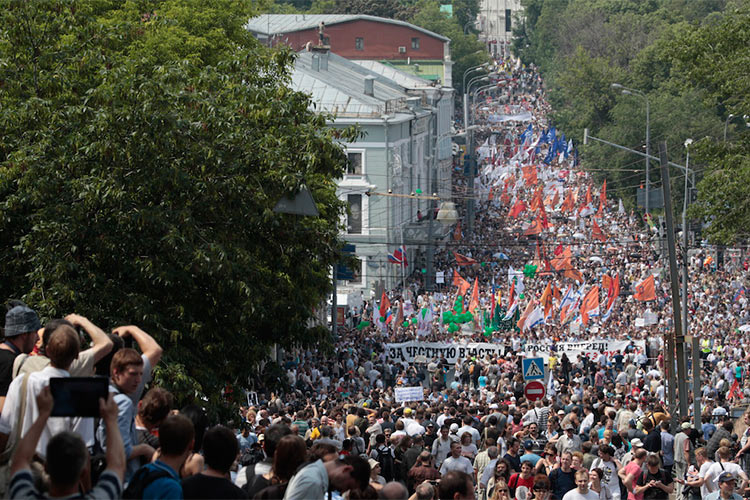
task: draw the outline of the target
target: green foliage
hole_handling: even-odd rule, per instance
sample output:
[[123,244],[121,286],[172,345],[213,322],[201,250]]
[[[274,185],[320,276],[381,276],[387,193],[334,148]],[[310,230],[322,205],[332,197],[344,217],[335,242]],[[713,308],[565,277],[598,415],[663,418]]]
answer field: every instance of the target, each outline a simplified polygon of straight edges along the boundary
[[[516,24],[515,52],[527,63],[533,62],[541,68],[553,110],[552,119],[554,126],[581,142],[584,128],[588,128],[590,134],[630,148],[643,150],[645,145],[646,100],[639,95],[625,95],[610,86],[616,82],[645,94],[650,108],[650,151],[655,154],[661,141],[667,140],[670,160],[684,164],[685,148],[681,145],[689,136],[697,140],[707,135],[721,135],[723,115],[719,101],[726,102],[731,96],[748,95],[742,85],[726,90],[720,99],[713,95],[710,84],[686,85],[686,62],[695,62],[696,74],[717,75],[716,82],[739,80],[733,70],[747,64],[740,59],[731,64],[717,63],[729,47],[714,50],[713,33],[704,35],[700,44],[690,38],[703,22],[708,30],[720,31],[722,27],[714,21],[724,7],[722,0],[689,1],[683,0],[522,0],[526,11],[525,22]],[[599,181],[607,177],[609,193],[622,198],[626,205],[634,206],[637,187],[644,182],[646,164],[643,158],[595,143],[581,149],[584,167],[590,167]],[[673,170],[673,205],[681,211],[684,174],[679,170]],[[660,181],[658,165],[651,169],[652,187],[658,189]],[[678,47],[683,52],[685,64],[673,54]],[[704,161],[700,156],[691,156],[693,167]],[[735,47],[746,47],[746,40],[738,38]],[[703,61],[697,51],[706,50]],[[721,64],[725,74],[717,72]]]
[[[698,87],[705,90],[701,95],[705,104],[719,108],[728,136],[726,143],[721,136],[718,141],[705,139],[697,144],[695,150],[697,160],[708,166],[699,185],[699,201],[692,213],[711,221],[706,233],[714,240],[723,243],[731,243],[747,239],[747,228],[750,221],[750,208],[747,195],[747,186],[750,179],[750,133],[743,117],[750,108],[750,81],[747,76],[746,69],[750,63],[750,54],[747,49],[750,44],[750,5],[744,2],[738,2],[725,10],[724,16],[716,22],[682,32],[669,46],[669,53],[674,59],[676,67],[685,74],[684,88]],[[729,114],[734,114],[738,118],[730,124]]]
[[[330,288],[328,268],[338,258],[341,205],[335,194],[335,178],[340,177],[346,159],[324,117],[311,112],[309,98],[287,88],[293,55],[287,51],[267,52],[240,28],[247,18],[246,3],[227,0],[204,2],[150,2],[148,12],[137,2],[80,1],[51,0],[35,2],[11,2],[0,13],[5,30],[0,33],[0,126],[5,130],[0,141],[0,264],[3,268],[0,297],[22,297],[48,319],[77,311],[105,328],[134,323],[153,335],[165,349],[165,363],[157,374],[181,402],[203,395],[214,410],[232,403],[222,389],[247,386],[271,345],[327,343],[328,331],[307,324]],[[274,213],[276,201],[305,184],[311,189],[321,214],[317,219]],[[335,132],[345,140],[353,139],[353,132]]]

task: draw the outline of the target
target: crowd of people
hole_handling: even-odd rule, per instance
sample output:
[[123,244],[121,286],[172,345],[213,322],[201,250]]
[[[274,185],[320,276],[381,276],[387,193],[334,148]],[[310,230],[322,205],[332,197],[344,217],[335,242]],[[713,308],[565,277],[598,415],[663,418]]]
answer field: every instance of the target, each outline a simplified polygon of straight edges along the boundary
[[[241,427],[210,425],[204,408],[192,405],[176,411],[172,394],[150,382],[163,350],[150,334],[131,324],[106,333],[87,318],[74,314],[42,324],[35,312],[23,303],[12,303],[6,315],[0,359],[0,494],[14,498],[78,498],[445,499],[449,498],[577,500],[581,499],[738,498],[750,489],[750,412],[735,420],[732,410],[750,395],[743,327],[749,320],[742,262],[724,262],[704,247],[689,254],[688,310],[691,334],[701,337],[701,367],[700,416],[678,415],[669,403],[664,339],[671,329],[671,300],[659,234],[578,166],[575,150],[552,131],[544,87],[536,71],[507,59],[496,63],[505,76],[499,87],[482,95],[472,110],[483,127],[475,153],[481,159],[474,185],[479,204],[471,232],[457,228],[435,254],[435,267],[448,277],[438,291],[427,291],[420,272],[355,313],[351,327],[340,329],[333,354],[308,348],[283,354],[284,391],[257,393],[259,400],[240,409]],[[50,390],[51,378],[109,376],[108,395],[102,393],[95,416],[67,411]],[[403,360],[388,356],[388,346],[409,341],[464,345],[470,342],[493,344],[499,349],[452,359],[444,355]],[[545,369],[545,395],[530,399],[525,396],[524,346],[543,346]],[[594,339],[623,341],[621,350],[565,351],[563,343]],[[461,167],[453,174],[456,194],[466,193],[467,183]],[[417,387],[419,396],[404,399],[399,389]],[[653,290],[641,287],[653,278]]]

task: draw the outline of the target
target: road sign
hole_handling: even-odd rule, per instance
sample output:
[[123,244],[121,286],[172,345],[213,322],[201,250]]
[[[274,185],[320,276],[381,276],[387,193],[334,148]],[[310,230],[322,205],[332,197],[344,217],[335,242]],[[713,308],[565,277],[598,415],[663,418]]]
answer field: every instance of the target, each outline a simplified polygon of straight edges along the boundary
[[527,383],[524,389],[524,394],[527,400],[532,401],[540,400],[545,396],[546,392],[545,387],[543,383],[536,380]]
[[523,358],[522,363],[523,379],[527,381],[544,379],[545,375],[544,370],[544,360],[541,356],[537,358]]

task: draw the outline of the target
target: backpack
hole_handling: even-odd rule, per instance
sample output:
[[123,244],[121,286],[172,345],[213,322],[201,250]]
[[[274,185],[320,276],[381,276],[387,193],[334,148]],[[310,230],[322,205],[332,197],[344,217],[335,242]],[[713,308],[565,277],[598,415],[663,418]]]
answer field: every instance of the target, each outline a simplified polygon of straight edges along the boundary
[[253,465],[263,460],[265,457],[263,450],[259,448],[252,448],[252,447],[242,452],[239,462],[241,466],[246,466]]
[[171,477],[171,475],[166,471],[162,469],[153,470],[146,466],[144,466],[138,469],[130,481],[127,487],[122,494],[122,499],[143,499],[145,490],[150,484],[159,479]]
[[375,458],[381,467],[381,474],[387,482],[393,481],[395,474],[395,465],[394,458],[389,448],[382,449],[380,448],[376,448],[377,457]]

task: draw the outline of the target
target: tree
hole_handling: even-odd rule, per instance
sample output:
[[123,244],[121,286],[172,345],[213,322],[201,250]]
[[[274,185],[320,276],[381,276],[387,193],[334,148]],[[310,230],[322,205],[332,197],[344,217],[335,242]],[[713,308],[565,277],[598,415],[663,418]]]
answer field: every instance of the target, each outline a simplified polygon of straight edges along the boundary
[[[723,120],[728,126],[729,114],[743,116],[750,107],[750,83],[747,79],[745,69],[750,61],[747,47],[750,42],[750,6],[741,1],[726,10],[722,18],[717,22],[685,31],[671,44],[670,49],[677,68],[685,74],[685,87],[694,86],[705,89],[704,100],[708,106],[717,106]],[[750,223],[750,206],[747,202],[747,186],[750,181],[750,136],[747,126],[741,126],[737,132],[730,128],[729,140],[725,142],[708,138],[695,145],[696,159],[707,166],[703,179],[699,184],[699,198],[693,214],[707,219],[710,223],[707,229],[708,236],[715,242],[727,244],[747,239],[747,228]]]
[[[138,5],[113,2],[48,0],[43,2],[14,2],[1,13],[4,29],[0,43],[1,121],[4,131],[0,152],[0,260],[4,271],[0,296],[23,298],[49,319],[76,311],[107,327],[135,323],[151,333],[165,348],[165,363],[158,373],[160,382],[177,393],[180,403],[205,395],[211,409],[226,407],[231,389],[246,387],[272,345],[328,343],[327,329],[309,327],[313,313],[330,289],[329,270],[342,246],[338,238],[343,207],[335,195],[335,179],[342,175],[345,157],[333,134],[352,140],[352,132],[327,130],[324,116],[314,114],[308,97],[288,89],[292,52],[265,50],[241,29],[247,14],[239,1],[215,0],[207,5],[193,1],[166,1],[139,13]],[[284,195],[294,193],[303,184],[312,190],[321,217],[304,218],[274,213],[273,206]]]

